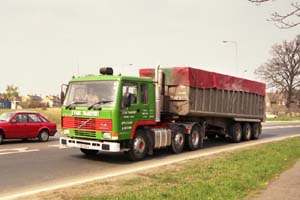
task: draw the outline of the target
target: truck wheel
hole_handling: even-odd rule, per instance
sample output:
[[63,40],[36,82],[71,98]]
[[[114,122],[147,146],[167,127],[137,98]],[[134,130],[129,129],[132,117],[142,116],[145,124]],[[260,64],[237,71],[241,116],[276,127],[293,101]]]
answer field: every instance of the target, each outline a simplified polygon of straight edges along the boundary
[[171,147],[172,147],[172,151],[177,154],[178,153],[182,152],[184,147],[185,142],[185,138],[186,130],[184,128],[180,127],[179,127],[175,129],[174,134],[172,138],[172,142]]
[[144,159],[147,154],[148,150],[148,143],[147,136],[146,136],[144,131],[140,129],[139,128],[136,132],[134,139],[131,144],[130,146],[130,150],[127,153],[128,158],[132,161],[138,161]]
[[239,143],[241,141],[242,135],[242,128],[240,124],[241,123],[233,123],[235,124],[231,125],[230,130],[230,134],[232,142],[237,143]]
[[259,123],[254,123],[253,125],[252,123],[251,130],[251,139],[255,139],[254,140],[258,139],[261,133],[261,124]]
[[45,130],[43,130],[39,133],[38,138],[40,142],[47,142],[49,138],[49,132]]
[[242,139],[245,141],[249,141],[251,138],[251,127],[249,123],[245,123],[242,128]]
[[189,135],[188,136],[188,149],[190,150],[194,150],[198,149],[200,145],[199,145],[201,141],[201,136],[200,127],[196,125],[197,126],[193,126],[191,131]]
[[100,151],[96,150],[86,149],[80,148],[80,151],[86,155],[95,155]]
[[0,133],[0,144],[2,144],[4,139],[4,135],[1,131]]

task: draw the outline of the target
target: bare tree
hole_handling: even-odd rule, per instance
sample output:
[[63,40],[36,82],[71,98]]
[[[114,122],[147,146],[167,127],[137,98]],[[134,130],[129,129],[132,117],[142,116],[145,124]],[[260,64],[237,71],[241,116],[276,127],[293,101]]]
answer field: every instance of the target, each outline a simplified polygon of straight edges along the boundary
[[287,101],[286,105],[289,109],[293,94],[296,89],[300,87],[300,38],[298,37],[290,42],[284,41],[280,44],[275,44],[272,48],[271,52],[272,58],[270,59],[264,64],[257,69],[256,69],[255,73],[267,82],[268,86],[276,88],[286,94]]
[[[269,20],[270,21],[274,22],[276,26],[282,29],[287,29],[295,27],[299,25],[300,25],[300,2],[296,2],[291,3],[291,10],[284,14],[281,14],[277,12],[274,12]],[[259,4],[271,1],[275,1],[273,0],[248,0],[248,1]]]

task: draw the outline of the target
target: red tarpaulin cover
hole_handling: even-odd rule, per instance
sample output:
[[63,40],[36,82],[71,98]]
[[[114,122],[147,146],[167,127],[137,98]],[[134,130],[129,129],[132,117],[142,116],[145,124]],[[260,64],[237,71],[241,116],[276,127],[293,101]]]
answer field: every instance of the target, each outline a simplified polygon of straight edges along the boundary
[[[264,83],[254,81],[250,80],[222,74],[189,67],[175,67],[171,68],[162,68],[165,75],[166,85],[182,85],[189,86],[197,88],[214,88],[228,90],[249,92],[250,93],[254,93],[260,95],[265,96],[266,86]],[[154,78],[154,69],[140,69],[139,72],[141,77],[149,77]]]

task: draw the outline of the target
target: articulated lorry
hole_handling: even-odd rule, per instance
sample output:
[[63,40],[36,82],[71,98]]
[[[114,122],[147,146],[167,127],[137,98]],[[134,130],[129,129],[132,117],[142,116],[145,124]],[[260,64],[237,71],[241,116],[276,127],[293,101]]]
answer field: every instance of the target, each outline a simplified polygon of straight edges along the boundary
[[145,156],[153,154],[153,150],[168,147],[175,153],[181,153],[184,149],[195,150],[201,148],[205,138],[228,138],[233,142],[247,141],[253,139],[258,139],[261,133],[261,123],[264,119],[265,107],[265,84],[258,82],[188,67],[159,68],[159,66],[154,69],[140,69],[140,77],[134,77],[118,75],[113,75],[113,68],[100,68],[100,75],[87,76],[74,78],[69,82],[66,92],[62,92],[63,103],[62,108],[62,136],[59,143],[63,146],[79,148],[84,154],[91,155],[96,154],[100,151],[105,152],[124,152],[132,160],[142,160]]

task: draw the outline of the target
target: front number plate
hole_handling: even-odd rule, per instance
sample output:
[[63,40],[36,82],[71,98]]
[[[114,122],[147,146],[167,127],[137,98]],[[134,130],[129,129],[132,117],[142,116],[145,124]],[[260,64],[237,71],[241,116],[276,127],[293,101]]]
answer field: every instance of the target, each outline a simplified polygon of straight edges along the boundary
[[90,146],[89,145],[79,144],[79,147],[85,149],[90,149]]

